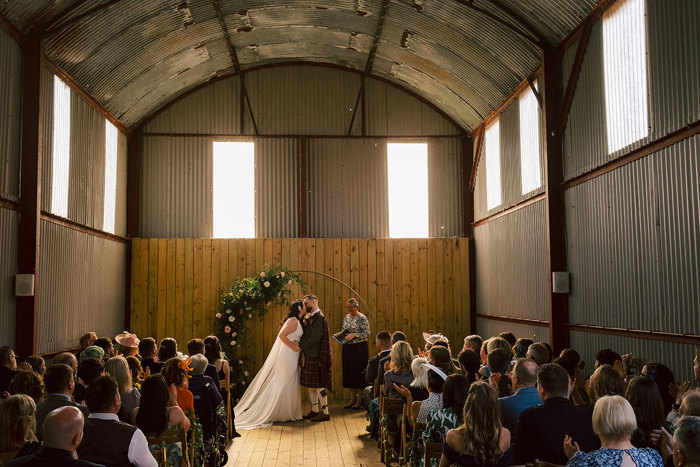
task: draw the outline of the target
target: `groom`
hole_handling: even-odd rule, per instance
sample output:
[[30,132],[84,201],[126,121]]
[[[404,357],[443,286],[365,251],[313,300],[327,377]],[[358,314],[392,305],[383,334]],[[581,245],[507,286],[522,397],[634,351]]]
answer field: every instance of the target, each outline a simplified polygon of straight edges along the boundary
[[307,313],[302,323],[304,331],[299,343],[304,355],[304,361],[301,372],[300,382],[301,386],[308,388],[311,404],[311,411],[302,418],[316,422],[325,421],[330,419],[328,404],[327,389],[332,391],[332,381],[331,377],[332,367],[332,359],[328,327],[325,317],[318,307],[318,298],[314,295],[306,295],[303,301]]

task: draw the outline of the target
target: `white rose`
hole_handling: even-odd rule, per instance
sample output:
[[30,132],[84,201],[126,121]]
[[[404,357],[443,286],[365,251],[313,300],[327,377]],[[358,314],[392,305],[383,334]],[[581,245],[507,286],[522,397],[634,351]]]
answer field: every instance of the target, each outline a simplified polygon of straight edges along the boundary
[[270,282],[269,281],[265,281],[263,285],[266,287],[269,287],[270,286]]
[[283,270],[280,274],[280,275],[283,279],[285,276],[285,274]]
[[267,275],[263,272],[261,272],[260,277],[263,278]]
[[227,314],[231,314],[232,312],[232,310],[231,309],[227,309],[226,312]]
[[232,316],[229,316],[229,321],[232,322],[236,319]]

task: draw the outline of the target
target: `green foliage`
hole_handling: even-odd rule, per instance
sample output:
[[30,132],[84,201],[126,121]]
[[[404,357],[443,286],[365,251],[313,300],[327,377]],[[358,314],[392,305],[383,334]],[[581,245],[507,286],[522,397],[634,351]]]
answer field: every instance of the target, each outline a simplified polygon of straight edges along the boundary
[[233,283],[229,290],[221,295],[219,311],[216,315],[216,323],[215,332],[221,343],[223,352],[231,363],[230,367],[231,377],[231,399],[234,404],[243,394],[248,384],[252,378],[249,371],[250,360],[240,354],[241,345],[245,338],[246,324],[250,320],[261,319],[272,305],[288,305],[292,284],[299,284],[303,290],[305,286],[299,274],[278,265],[265,265],[257,276],[240,279]]

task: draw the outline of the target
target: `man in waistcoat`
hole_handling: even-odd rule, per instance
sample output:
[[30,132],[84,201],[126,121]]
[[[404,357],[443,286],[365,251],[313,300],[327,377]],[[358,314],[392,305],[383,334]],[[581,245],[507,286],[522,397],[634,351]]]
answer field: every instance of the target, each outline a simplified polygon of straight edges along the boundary
[[157,467],[157,463],[149,450],[146,438],[142,431],[136,427],[119,421],[117,414],[121,405],[120,397],[116,382],[111,376],[103,376],[96,379],[88,386],[86,399],[90,414],[85,426],[83,439],[77,449],[79,459],[109,466],[116,466]]
[[304,332],[300,340],[299,345],[303,353],[303,364],[300,379],[301,386],[308,388],[311,404],[311,411],[302,418],[317,422],[326,421],[330,419],[328,407],[328,390],[332,390],[332,359],[327,321],[318,306],[318,298],[314,295],[308,295],[303,298],[307,313],[302,322]]

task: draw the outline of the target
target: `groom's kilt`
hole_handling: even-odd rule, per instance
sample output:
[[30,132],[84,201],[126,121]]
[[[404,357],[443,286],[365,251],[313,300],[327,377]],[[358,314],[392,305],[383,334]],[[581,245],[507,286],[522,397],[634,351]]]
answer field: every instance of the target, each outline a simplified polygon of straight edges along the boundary
[[307,388],[323,388],[326,386],[322,380],[320,357],[312,357],[306,356],[304,365],[301,369],[300,381],[300,385]]

